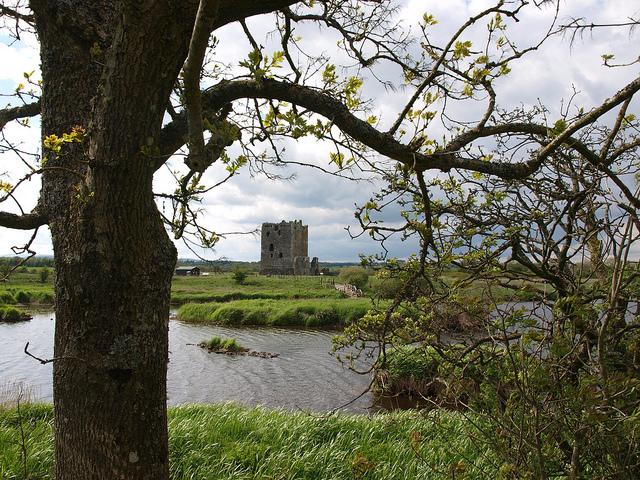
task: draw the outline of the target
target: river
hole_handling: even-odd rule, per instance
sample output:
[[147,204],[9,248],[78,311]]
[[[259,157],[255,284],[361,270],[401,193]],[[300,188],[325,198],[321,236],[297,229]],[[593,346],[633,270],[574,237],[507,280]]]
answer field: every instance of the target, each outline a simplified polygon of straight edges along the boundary
[[[342,366],[330,353],[333,332],[314,330],[275,328],[234,328],[184,323],[178,320],[169,320],[169,359],[167,384],[169,405],[188,403],[212,403],[232,401],[251,406],[259,405],[316,411],[328,411],[346,404],[362,393],[369,385],[370,377],[357,374]],[[30,342],[29,351],[40,358],[51,358],[53,354],[54,312],[33,313],[33,320],[16,323],[0,323],[0,388],[6,388],[15,383],[24,384],[29,390],[33,400],[52,402],[52,364],[43,365],[24,354],[25,342]],[[240,344],[252,350],[278,353],[279,357],[271,359],[214,354],[192,345],[215,336],[236,338]],[[366,394],[342,409],[363,414],[373,402],[371,394]]]

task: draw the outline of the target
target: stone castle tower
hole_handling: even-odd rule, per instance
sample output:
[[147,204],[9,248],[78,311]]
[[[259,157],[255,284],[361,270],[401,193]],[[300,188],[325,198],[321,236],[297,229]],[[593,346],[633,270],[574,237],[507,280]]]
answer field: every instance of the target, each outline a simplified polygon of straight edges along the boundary
[[283,221],[279,223],[263,223],[261,231],[261,262],[260,273],[267,275],[317,275],[319,271],[318,260],[315,256],[310,263],[308,253],[308,225],[303,225],[301,220],[287,222]]

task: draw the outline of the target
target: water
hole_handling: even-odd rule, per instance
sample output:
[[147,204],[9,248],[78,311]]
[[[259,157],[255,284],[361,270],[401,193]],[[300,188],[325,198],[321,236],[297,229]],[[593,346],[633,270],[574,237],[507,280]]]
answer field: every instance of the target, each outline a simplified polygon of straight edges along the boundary
[[[332,332],[310,330],[275,328],[233,328],[188,324],[172,319],[169,325],[168,404],[175,405],[186,403],[212,403],[233,401],[252,406],[258,405],[318,411],[325,411],[340,407],[361,394],[369,385],[370,377],[357,374],[346,369],[330,353]],[[0,323],[0,386],[18,382],[26,384],[32,392],[34,400],[52,402],[52,364],[42,365],[22,352],[26,342],[30,342],[29,351],[40,358],[51,358],[53,354],[54,316],[52,312],[35,313],[31,321],[15,323]],[[215,335],[236,338],[240,344],[253,350],[278,353],[279,357],[271,359],[213,354],[194,345]],[[371,394],[366,394],[343,409],[363,414],[373,402]]]

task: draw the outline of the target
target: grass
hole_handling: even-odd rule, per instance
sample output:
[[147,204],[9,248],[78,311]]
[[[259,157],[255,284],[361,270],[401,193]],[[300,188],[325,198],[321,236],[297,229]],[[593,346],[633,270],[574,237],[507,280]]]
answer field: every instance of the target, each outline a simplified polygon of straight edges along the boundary
[[53,274],[50,275],[46,282],[42,283],[39,280],[39,272],[41,268],[34,267],[32,268],[21,268],[12,274],[6,282],[0,283],[0,304],[4,304],[8,305],[19,304],[27,305],[31,304],[44,305],[50,305],[54,303],[53,288]]
[[[169,409],[170,476],[172,480],[201,479],[205,480],[294,479],[340,480],[345,479],[445,479],[456,478],[473,479],[496,478],[498,468],[487,454],[484,446],[472,441],[473,427],[460,413],[436,411],[424,415],[413,412],[397,412],[370,417],[344,414],[320,417],[303,413],[243,407],[231,404],[217,405],[190,405]],[[21,422],[26,435],[28,454],[27,469],[31,479],[53,479],[53,413],[50,405],[22,405],[20,416],[15,408],[0,410],[0,479],[23,479],[19,431]]]
[[242,300],[223,303],[192,303],[184,305],[179,309],[177,315],[180,320],[197,323],[210,323],[220,325],[294,326],[309,327],[336,327],[350,323],[362,317],[371,306],[370,300],[363,298],[359,299],[316,299],[294,300]]
[[[342,294],[334,289],[329,280],[321,277],[273,277],[249,275],[243,285],[238,285],[233,278],[233,272],[194,277],[173,276],[171,302],[176,305],[192,302],[225,302],[246,299],[258,299],[341,298]],[[53,274],[43,284],[39,280],[39,267],[20,268],[11,275],[8,281],[0,284],[0,304],[21,304],[52,305],[54,301],[53,290]]]
[[226,302],[238,300],[251,300],[266,299],[279,300],[309,298],[330,298],[337,299],[342,297],[341,293],[334,289],[329,280],[319,277],[305,277],[295,276],[271,277],[255,275],[249,275],[245,280],[243,285],[238,285],[234,280],[232,272],[207,276],[193,277],[174,277],[172,284],[172,292],[171,301],[175,304],[183,304],[191,302]]
[[[187,303],[226,302],[241,300],[282,300],[323,298],[328,299],[339,299],[344,296],[333,287],[332,282],[340,279],[315,276],[265,276],[250,274],[243,285],[238,285],[234,280],[232,272],[202,276],[174,276],[172,282],[171,302],[175,305],[182,305]],[[53,273],[44,283],[40,283],[39,274],[42,267],[22,267],[12,274],[7,282],[0,283],[0,304],[52,305],[54,301],[53,290]],[[370,293],[379,291],[387,298],[393,298],[400,283],[392,279],[381,280],[371,276],[365,292]],[[515,292],[494,285],[491,290],[496,298],[513,298],[515,294],[520,300],[529,300],[536,296],[531,289],[524,288]],[[444,279],[448,283],[462,279],[466,276],[460,272],[447,272]],[[482,295],[482,285],[476,282],[466,290],[469,295]]]
[[416,394],[427,397],[433,393],[433,380],[438,376],[438,366],[441,360],[436,351],[430,348],[422,348],[409,345],[405,345],[387,351],[385,368],[376,370],[373,388],[377,393],[387,395]]
[[219,350],[231,352],[240,352],[248,350],[239,344],[235,338],[224,338],[217,336],[215,336],[210,339],[201,343],[201,345],[211,350]]
[[24,312],[17,308],[12,306],[0,305],[0,321],[17,321],[29,318]]

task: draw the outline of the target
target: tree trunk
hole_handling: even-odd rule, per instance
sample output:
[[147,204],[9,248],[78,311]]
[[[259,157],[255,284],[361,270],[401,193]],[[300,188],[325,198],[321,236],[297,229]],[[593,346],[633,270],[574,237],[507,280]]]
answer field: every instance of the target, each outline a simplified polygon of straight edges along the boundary
[[[177,253],[164,228],[151,191],[154,167],[153,155],[171,88],[186,54],[188,32],[178,30],[178,24],[165,2],[140,2],[113,13],[112,2],[33,2],[41,49],[43,79],[42,122],[43,137],[54,134],[60,137],[77,126],[87,131],[83,142],[64,144],[59,152],[43,149],[46,170],[43,177],[42,202],[49,218],[56,264],[56,312],[54,378],[55,446],[56,480],[168,479],[168,441],[166,415],[166,380],[170,286]],[[67,16],[64,8],[73,7],[73,16]],[[63,16],[64,22],[51,20]]]
[[[56,479],[160,479],[168,477],[168,447],[166,419],[166,387],[167,337],[171,275],[175,261],[175,251],[160,223],[151,198],[123,205],[119,202],[107,202],[78,218],[79,228],[61,241],[59,232],[54,233],[57,275],[56,286],[57,303],[56,312],[54,391],[56,442]],[[148,196],[148,192],[141,192],[141,197]]]

